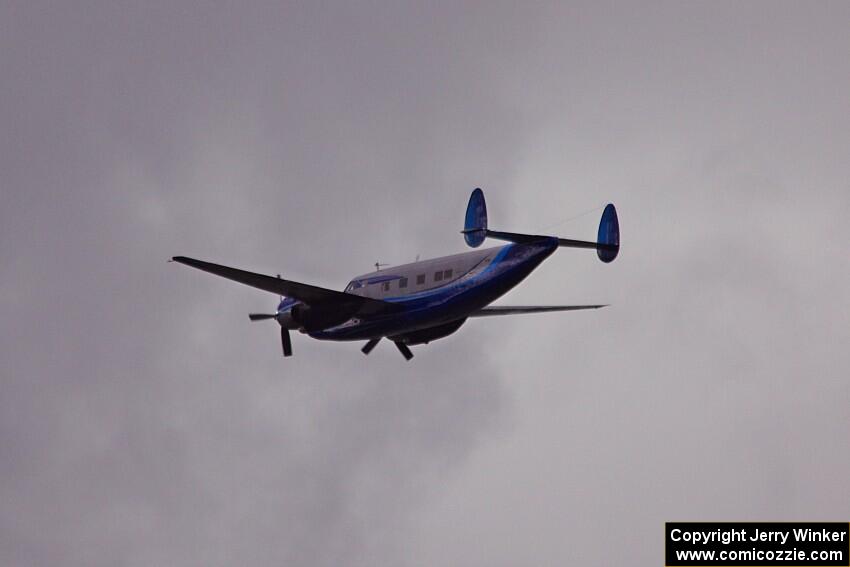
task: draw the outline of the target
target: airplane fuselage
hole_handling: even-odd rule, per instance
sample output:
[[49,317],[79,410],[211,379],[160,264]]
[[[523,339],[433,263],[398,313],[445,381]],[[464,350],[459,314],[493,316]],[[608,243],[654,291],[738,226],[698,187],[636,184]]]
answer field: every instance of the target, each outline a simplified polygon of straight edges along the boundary
[[[332,327],[306,333],[320,340],[351,341],[385,337],[408,344],[420,344],[446,336],[459,328],[470,314],[486,306],[518,284],[558,248],[558,238],[545,237],[530,243],[513,243],[498,247],[416,262],[361,275],[353,279],[346,289],[346,293],[378,299],[399,305],[402,309],[396,313],[371,316],[358,315]],[[284,298],[278,309],[279,315],[292,308],[297,302]]]

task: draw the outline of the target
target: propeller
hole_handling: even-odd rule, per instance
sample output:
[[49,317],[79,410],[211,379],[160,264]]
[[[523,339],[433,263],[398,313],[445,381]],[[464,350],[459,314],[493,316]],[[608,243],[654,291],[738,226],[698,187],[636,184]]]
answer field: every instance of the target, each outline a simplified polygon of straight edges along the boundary
[[[291,339],[289,329],[281,325],[281,341],[284,358],[293,355]],[[254,322],[278,318],[278,314],[258,313],[249,313],[249,319]]]
[[281,339],[283,354],[284,357],[292,356],[292,346],[290,337],[289,330],[282,326],[281,327]]
[[277,314],[254,313],[249,314],[249,319],[252,321],[258,321],[276,318]]

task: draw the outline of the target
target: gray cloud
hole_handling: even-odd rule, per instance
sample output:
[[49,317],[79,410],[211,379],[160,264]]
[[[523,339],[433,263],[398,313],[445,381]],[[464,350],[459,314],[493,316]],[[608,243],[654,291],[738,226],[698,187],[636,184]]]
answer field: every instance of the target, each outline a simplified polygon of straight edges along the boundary
[[[848,70],[845,4],[676,5],[460,6],[152,6],[81,3],[75,6],[6,5],[0,18],[1,135],[0,140],[0,353],[3,395],[0,399],[0,560],[4,565],[132,565],[541,564],[594,563],[659,561],[662,521],[680,519],[846,519],[848,461],[848,275]],[[509,230],[549,226],[566,236],[591,237],[597,214],[561,221],[611,200],[621,208],[623,255],[609,267],[578,251],[563,251],[505,299],[514,303],[612,302],[603,312],[471,322],[453,338],[422,348],[410,366],[384,344],[367,359],[353,345],[316,343],[295,336],[296,357],[281,361],[274,325],[248,324],[246,312],[272,308],[275,298],[164,261],[185,253],[337,288],[377,260],[393,263],[462,250],[459,228],[468,191],[479,184],[487,191],[493,224]]]

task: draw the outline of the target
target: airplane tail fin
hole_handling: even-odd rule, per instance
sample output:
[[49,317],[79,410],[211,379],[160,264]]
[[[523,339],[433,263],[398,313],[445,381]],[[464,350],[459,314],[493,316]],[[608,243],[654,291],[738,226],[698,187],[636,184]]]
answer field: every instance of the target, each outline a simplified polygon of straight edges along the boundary
[[617,257],[619,250],[619,239],[620,235],[618,217],[615,205],[608,203],[604,210],[599,224],[597,241],[598,245],[604,245],[608,248],[602,248],[597,245],[597,253],[600,260],[608,264]]
[[[486,204],[483,192],[480,188],[476,188],[471,194],[467,208],[463,233],[466,243],[471,247],[479,247],[487,237],[518,243],[527,243],[552,238],[547,236],[488,230]],[[559,246],[566,247],[595,249],[600,260],[606,263],[613,261],[618,256],[620,235],[618,218],[615,206],[609,203],[605,208],[601,217],[596,242],[557,238]]]
[[476,188],[470,196],[466,212],[463,234],[466,242],[469,246],[474,248],[480,246],[483,242],[486,236],[487,228],[487,215],[486,204],[483,192],[480,188]]

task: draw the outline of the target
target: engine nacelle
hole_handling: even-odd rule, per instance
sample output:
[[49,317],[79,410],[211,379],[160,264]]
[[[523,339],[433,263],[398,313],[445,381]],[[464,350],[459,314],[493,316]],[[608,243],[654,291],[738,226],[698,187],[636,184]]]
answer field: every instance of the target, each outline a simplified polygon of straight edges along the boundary
[[357,310],[356,306],[344,305],[311,305],[300,303],[290,308],[289,313],[293,321],[297,324],[299,329],[309,332],[317,331],[329,328],[343,323],[352,317]]

